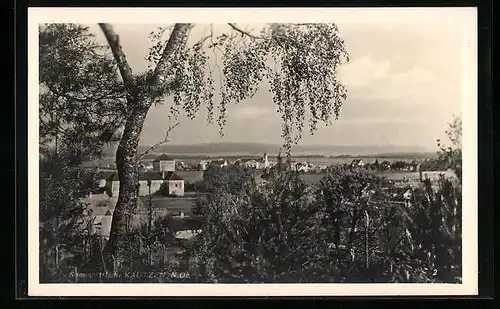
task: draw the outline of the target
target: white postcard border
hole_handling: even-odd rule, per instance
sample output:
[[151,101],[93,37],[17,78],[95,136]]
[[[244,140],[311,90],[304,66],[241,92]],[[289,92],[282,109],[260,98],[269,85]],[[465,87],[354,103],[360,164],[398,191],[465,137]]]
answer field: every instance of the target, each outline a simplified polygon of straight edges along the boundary
[[[52,8],[28,8],[28,196],[28,295],[33,296],[298,296],[390,296],[403,295],[407,296],[424,295],[478,295],[477,220],[477,8],[253,8]],[[39,155],[38,138],[38,27],[39,23],[95,23],[99,22],[163,24],[177,22],[220,23],[222,21],[243,23],[288,22],[320,22],[385,23],[389,21],[406,23],[413,22],[433,22],[454,23],[463,29],[464,38],[463,57],[462,117],[463,121],[463,277],[463,284],[193,284],[39,284],[38,181],[39,177],[38,162]]]

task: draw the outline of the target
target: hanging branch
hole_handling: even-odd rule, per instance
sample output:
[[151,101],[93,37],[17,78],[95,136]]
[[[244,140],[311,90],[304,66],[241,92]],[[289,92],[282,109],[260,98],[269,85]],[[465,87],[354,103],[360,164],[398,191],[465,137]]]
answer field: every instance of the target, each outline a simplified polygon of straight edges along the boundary
[[257,36],[250,33],[238,27],[234,24],[232,23],[228,23],[228,25],[236,31],[240,33],[243,37],[245,35],[251,38],[256,39],[263,39],[263,37]]
[[173,129],[179,125],[179,122],[176,122],[176,123],[168,128],[164,139],[158,142],[152,146],[139,156],[139,160],[143,159],[146,155],[150,153],[155,149],[160,146],[168,142],[169,141],[168,138],[169,134]]

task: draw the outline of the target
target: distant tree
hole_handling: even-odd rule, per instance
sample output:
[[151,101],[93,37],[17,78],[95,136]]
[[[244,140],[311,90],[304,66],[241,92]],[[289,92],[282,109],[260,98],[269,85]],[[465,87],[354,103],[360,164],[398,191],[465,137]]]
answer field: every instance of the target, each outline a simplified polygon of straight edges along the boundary
[[397,161],[391,164],[391,169],[396,170],[401,170],[408,166],[408,164],[404,161]]
[[438,140],[438,145],[439,149],[438,154],[438,161],[445,164],[445,165],[453,170],[458,178],[461,180],[462,176],[462,121],[460,117],[454,116],[453,121],[449,124],[449,128],[446,132],[448,138],[451,144],[447,145]]
[[226,189],[232,193],[244,190],[246,184],[255,184],[255,173],[252,169],[236,165],[229,165],[223,168],[215,165],[208,165],[203,175],[202,185],[204,188],[204,192],[211,193],[222,189]]

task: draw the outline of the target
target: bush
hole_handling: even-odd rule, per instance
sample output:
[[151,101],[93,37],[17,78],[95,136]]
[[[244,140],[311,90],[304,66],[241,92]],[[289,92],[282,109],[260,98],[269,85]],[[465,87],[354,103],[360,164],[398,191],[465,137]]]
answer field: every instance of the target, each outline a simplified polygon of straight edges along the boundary
[[92,171],[82,169],[72,166],[67,160],[56,155],[40,160],[39,225],[40,245],[39,249],[40,261],[40,282],[70,282],[69,273],[75,267],[81,268],[87,266],[92,258],[92,238],[89,231],[90,218],[84,215],[88,205],[81,200],[95,189],[97,175]]
[[[201,201],[203,205],[200,210],[203,217],[202,233],[195,239],[190,257],[191,273],[198,281],[233,282],[302,282],[323,281],[328,282],[332,275],[330,263],[324,256],[324,245],[320,236],[320,228],[317,215],[319,208],[315,206],[312,193],[301,180],[298,173],[274,168],[267,176],[267,182],[260,188],[242,171],[241,178],[229,176],[230,182]],[[232,190],[238,184],[238,190]]]
[[[196,201],[195,212],[201,220],[202,233],[194,239],[190,260],[192,277],[201,282],[456,282],[460,276],[461,253],[460,216],[461,207],[456,197],[460,195],[459,189],[449,182],[441,182],[438,190],[433,189],[429,182],[423,190],[416,190],[412,208],[408,209],[398,200],[391,196],[391,185],[371,171],[340,166],[330,167],[315,191],[303,183],[298,173],[278,167],[266,172],[266,183],[259,187],[242,172],[232,171],[232,176],[219,175],[230,182]],[[425,194],[432,196],[431,200],[424,199]],[[218,184],[221,178],[213,178]],[[444,231],[454,231],[451,235]]]

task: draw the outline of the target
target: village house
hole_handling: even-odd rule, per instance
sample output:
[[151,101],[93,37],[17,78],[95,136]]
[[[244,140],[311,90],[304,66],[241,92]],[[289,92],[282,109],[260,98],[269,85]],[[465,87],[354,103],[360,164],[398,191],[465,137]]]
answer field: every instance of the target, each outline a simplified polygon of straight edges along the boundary
[[212,165],[219,167],[222,167],[220,168],[227,166],[228,164],[227,160],[223,159],[218,159],[216,160],[210,161],[209,164]]
[[201,160],[199,164],[200,170],[204,171],[206,170],[208,165],[211,161],[209,160]]
[[83,198],[82,202],[88,203],[88,207],[82,213],[87,217],[88,221],[86,219],[82,224],[83,229],[88,229],[89,234],[97,234],[101,236],[105,239],[108,239],[110,234],[112,217],[114,209],[116,203],[116,199],[110,198],[106,195],[94,195]]
[[381,170],[389,170],[391,169],[391,165],[390,161],[384,160],[386,161],[383,161],[380,165]]
[[243,158],[237,159],[234,163],[248,168],[263,169],[271,167],[271,163],[268,158],[268,156],[265,152],[264,154],[260,159],[250,158]]
[[[139,172],[139,196],[146,196],[150,194],[154,194],[161,193],[167,195],[184,196],[184,180],[174,172],[165,172],[152,171],[148,172]],[[107,178],[105,192],[111,197],[118,197],[120,184],[117,173],[114,173]]]
[[235,161],[235,164],[249,168],[253,168],[258,169],[260,168],[260,164],[259,163],[256,159],[248,158],[243,158]]
[[[163,176],[161,172],[154,171],[152,172],[139,172],[139,196],[144,196],[149,194],[150,190],[148,184],[148,180],[152,181],[151,182],[151,194],[158,192],[161,188],[164,181]],[[106,189],[106,193],[111,197],[118,196],[119,192],[120,183],[117,173],[113,173],[107,180]]]
[[411,201],[413,194],[413,190],[410,186],[403,194],[403,198],[405,205],[405,206],[410,207],[411,205]]
[[92,221],[90,232],[92,234],[98,234],[102,236],[106,240],[108,240],[110,235],[111,227],[112,220],[113,210],[108,208],[102,209],[106,211],[103,213],[99,211],[99,208],[95,208],[94,213],[93,211],[91,215]]
[[162,155],[156,158],[153,162],[153,166],[156,171],[175,172],[175,159],[173,159],[167,155],[166,154],[162,154]]
[[360,159],[355,159],[351,162],[350,167],[364,167],[365,165],[365,163]]
[[309,172],[310,168],[311,168],[309,164],[306,162],[297,163],[293,162],[292,165],[292,170],[299,171],[297,172],[302,172],[306,173]]
[[174,172],[167,172],[164,176],[165,184],[166,184],[164,187],[163,194],[170,196],[184,196],[184,190],[185,184],[184,179]]

